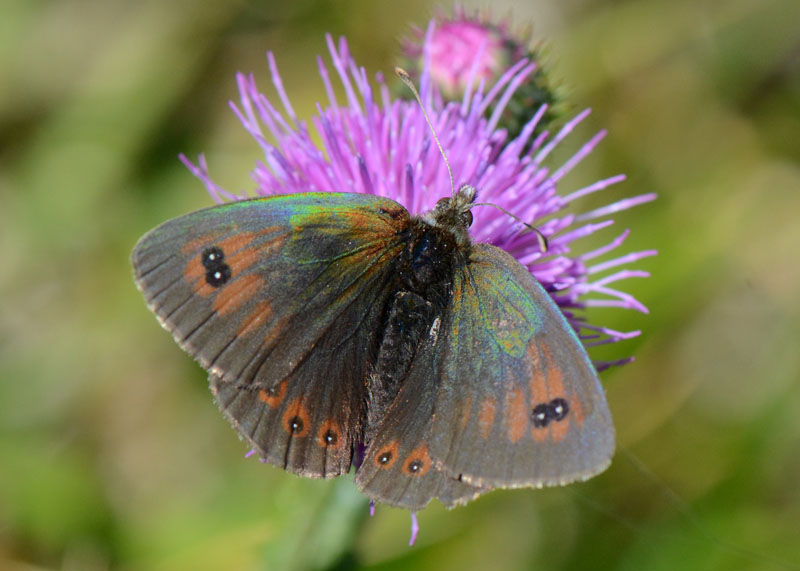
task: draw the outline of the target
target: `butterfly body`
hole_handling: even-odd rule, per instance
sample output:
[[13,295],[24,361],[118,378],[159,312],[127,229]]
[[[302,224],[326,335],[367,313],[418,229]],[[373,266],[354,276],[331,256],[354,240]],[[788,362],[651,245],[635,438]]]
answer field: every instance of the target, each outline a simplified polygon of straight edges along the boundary
[[601,385],[579,340],[546,292],[515,259],[492,245],[471,243],[468,233],[475,190],[465,187],[424,216],[414,217],[392,200],[364,194],[316,193],[276,196],[214,207],[167,222],[141,239],[132,256],[138,285],[151,308],[184,349],[209,371],[211,388],[218,405],[242,437],[267,461],[301,475],[324,477],[340,475],[356,465],[356,483],[371,499],[416,510],[435,497],[449,506],[465,502],[492,488],[562,484],[591,476],[606,467],[614,450],[614,433]]

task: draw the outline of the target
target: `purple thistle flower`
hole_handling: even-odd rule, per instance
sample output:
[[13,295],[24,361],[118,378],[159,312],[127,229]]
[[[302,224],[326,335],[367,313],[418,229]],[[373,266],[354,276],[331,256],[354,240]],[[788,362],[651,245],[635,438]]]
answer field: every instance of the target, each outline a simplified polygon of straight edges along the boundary
[[[550,249],[543,255],[534,233],[495,208],[477,208],[470,232],[474,241],[491,243],[511,253],[543,284],[588,346],[611,343],[638,335],[640,331],[622,332],[585,322],[580,310],[592,306],[612,306],[648,312],[640,302],[615,286],[626,278],[648,276],[647,272],[617,268],[656,253],[651,250],[623,254],[597,261],[617,250],[629,235],[626,230],[604,246],[577,255],[572,252],[575,242],[613,224],[608,215],[654,199],[654,193],[619,200],[601,208],[577,215],[566,211],[577,198],[605,189],[625,179],[619,174],[559,195],[558,184],[605,137],[605,130],[592,137],[567,161],[553,171],[544,164],[550,154],[590,112],[583,111],[552,136],[547,131],[533,135],[547,108],[542,106],[514,139],[497,126],[506,104],[537,67],[523,58],[506,70],[489,90],[468,84],[461,102],[444,102],[433,86],[426,66],[420,76],[420,94],[450,162],[457,187],[466,182],[478,189],[478,200],[501,206],[539,229],[549,239]],[[237,74],[240,104],[230,103],[233,110],[264,151],[264,162],[258,162],[252,173],[258,195],[322,191],[364,192],[392,198],[416,215],[432,209],[438,199],[451,195],[452,189],[445,162],[433,142],[421,108],[416,102],[393,98],[382,74],[376,76],[376,88],[368,81],[367,72],[353,61],[344,38],[336,45],[330,36],[326,37],[335,73],[345,89],[345,103],[338,102],[327,66],[318,58],[319,71],[329,100],[325,106],[318,104],[312,124],[322,140],[322,150],[314,143],[308,125],[297,117],[282,84],[272,52],[267,54],[273,82],[283,106],[282,113],[257,88],[252,75]],[[204,184],[217,202],[246,198],[227,192],[211,180],[203,155],[195,165],[182,155],[181,159]],[[630,360],[596,364],[599,370]]]

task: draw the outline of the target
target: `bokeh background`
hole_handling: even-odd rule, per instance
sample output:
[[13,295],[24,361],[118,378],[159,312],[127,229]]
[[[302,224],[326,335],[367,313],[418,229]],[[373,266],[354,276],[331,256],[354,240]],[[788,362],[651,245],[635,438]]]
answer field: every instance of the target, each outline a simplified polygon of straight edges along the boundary
[[[630,178],[597,200],[657,191],[659,200],[618,215],[616,228],[631,227],[630,249],[658,248],[660,255],[637,263],[654,277],[625,285],[652,310],[650,316],[621,310],[594,311],[591,318],[618,329],[643,329],[643,336],[612,348],[610,357],[636,356],[636,363],[603,373],[622,448],[609,471],[589,482],[561,489],[494,492],[455,512],[435,504],[421,513],[418,545],[408,548],[409,517],[403,510],[380,508],[372,519],[348,476],[335,482],[303,480],[242,457],[245,449],[211,401],[203,372],[163,333],[133,285],[128,256],[138,236],[169,218],[212,203],[202,186],[177,160],[177,154],[206,152],[214,179],[233,191],[252,189],[248,173],[260,153],[226,105],[235,95],[234,71],[253,72],[270,95],[265,50],[273,49],[297,112],[307,118],[325,94],[316,72],[315,54],[325,52],[324,32],[348,36],[355,58],[371,72],[391,70],[398,40],[413,22],[424,26],[435,5],[429,1],[379,2],[368,0],[234,1],[0,0],[0,547],[0,569],[455,569],[775,569],[800,568],[800,12],[796,0],[595,0],[492,2],[494,13],[533,23],[535,38],[548,41],[552,74],[565,90],[573,112],[589,106],[595,111],[563,150],[574,149],[599,128],[609,128],[607,140],[563,183],[565,191],[622,171]],[[617,230],[585,241],[595,247]]]

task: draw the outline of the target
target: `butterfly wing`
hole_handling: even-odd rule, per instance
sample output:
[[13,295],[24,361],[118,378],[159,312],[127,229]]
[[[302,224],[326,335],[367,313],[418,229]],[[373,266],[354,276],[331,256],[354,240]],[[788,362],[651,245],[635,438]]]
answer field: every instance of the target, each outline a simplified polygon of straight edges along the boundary
[[381,420],[374,437],[365,452],[363,460],[356,473],[355,482],[362,492],[375,501],[412,510],[422,509],[433,497],[438,498],[447,508],[463,504],[490,490],[488,486],[471,485],[447,474],[435,463],[429,449],[433,436],[433,422],[434,402],[437,392],[437,378],[432,374],[435,355],[438,347],[437,338],[438,322],[433,327],[420,344],[399,392]]
[[475,244],[468,263],[455,272],[451,303],[443,317],[441,341],[434,361],[439,380],[432,418],[430,453],[435,463],[447,474],[478,486],[505,487],[560,485],[589,478],[607,468],[614,451],[614,430],[605,395],[595,370],[579,339],[551,298],[525,268],[506,252],[487,244]]
[[396,506],[419,510],[435,497],[449,507],[464,503],[493,488],[553,485],[584,479],[605,469],[614,450],[614,432],[603,389],[583,346],[556,305],[526,269],[506,252],[486,244],[475,244],[468,263],[456,268],[449,304],[420,345],[398,395],[388,410],[356,476],[356,483],[370,498]]
[[179,345],[210,372],[211,387],[220,406],[239,432],[267,461],[304,475],[327,476],[347,472],[365,412],[364,380],[371,354],[377,351],[375,331],[381,327],[386,301],[393,291],[393,261],[403,246],[402,233],[410,221],[407,210],[389,199],[364,194],[310,193],[262,198],[216,206],[166,222],[140,239],[132,255],[136,282],[161,324],[172,333]]

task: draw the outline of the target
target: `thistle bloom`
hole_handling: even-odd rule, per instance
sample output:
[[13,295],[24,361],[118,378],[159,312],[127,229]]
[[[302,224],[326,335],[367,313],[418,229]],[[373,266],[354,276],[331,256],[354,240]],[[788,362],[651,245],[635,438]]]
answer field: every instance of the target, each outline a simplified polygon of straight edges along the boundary
[[[576,242],[614,223],[607,215],[655,199],[652,193],[624,199],[579,215],[567,211],[576,199],[607,188],[625,179],[622,175],[612,176],[583,188],[558,193],[561,181],[600,141],[606,132],[597,133],[563,164],[553,171],[544,164],[552,152],[589,113],[579,113],[552,137],[547,131],[534,135],[547,107],[542,105],[513,139],[498,124],[507,104],[536,70],[536,65],[523,58],[506,69],[492,85],[467,83],[461,102],[444,102],[433,84],[429,65],[419,75],[421,98],[449,160],[457,186],[466,182],[478,189],[478,201],[498,205],[536,227],[549,239],[549,250],[542,254],[536,235],[498,209],[476,206],[470,232],[474,241],[491,243],[509,252],[543,284],[588,346],[617,341],[638,335],[638,331],[625,333],[585,322],[580,310],[589,306],[614,306],[646,312],[646,308],[630,295],[615,288],[616,283],[629,277],[647,277],[647,272],[624,269],[605,273],[656,252],[642,251],[613,256],[601,262],[596,260],[617,250],[629,233],[623,232],[602,247],[579,254],[572,253]],[[308,124],[297,117],[282,84],[272,52],[267,55],[273,83],[283,106],[282,112],[259,91],[252,75],[238,74],[240,104],[230,103],[235,113],[264,151],[264,158],[252,171],[258,196],[315,191],[363,192],[391,198],[406,207],[413,216],[431,210],[440,198],[452,195],[449,172],[426,123],[422,108],[414,101],[393,98],[385,80],[379,73],[374,88],[365,70],[356,65],[343,38],[336,44],[329,35],[327,41],[335,73],[345,90],[345,102],[338,101],[327,65],[318,57],[319,71],[329,100],[325,106],[318,104],[312,123],[322,141],[322,150],[314,143]],[[246,198],[226,191],[211,180],[202,154],[196,165],[181,157],[218,202]],[[428,29],[426,45],[430,45],[435,29],[433,22]],[[624,359],[613,363],[596,363],[598,369],[628,361]]]

